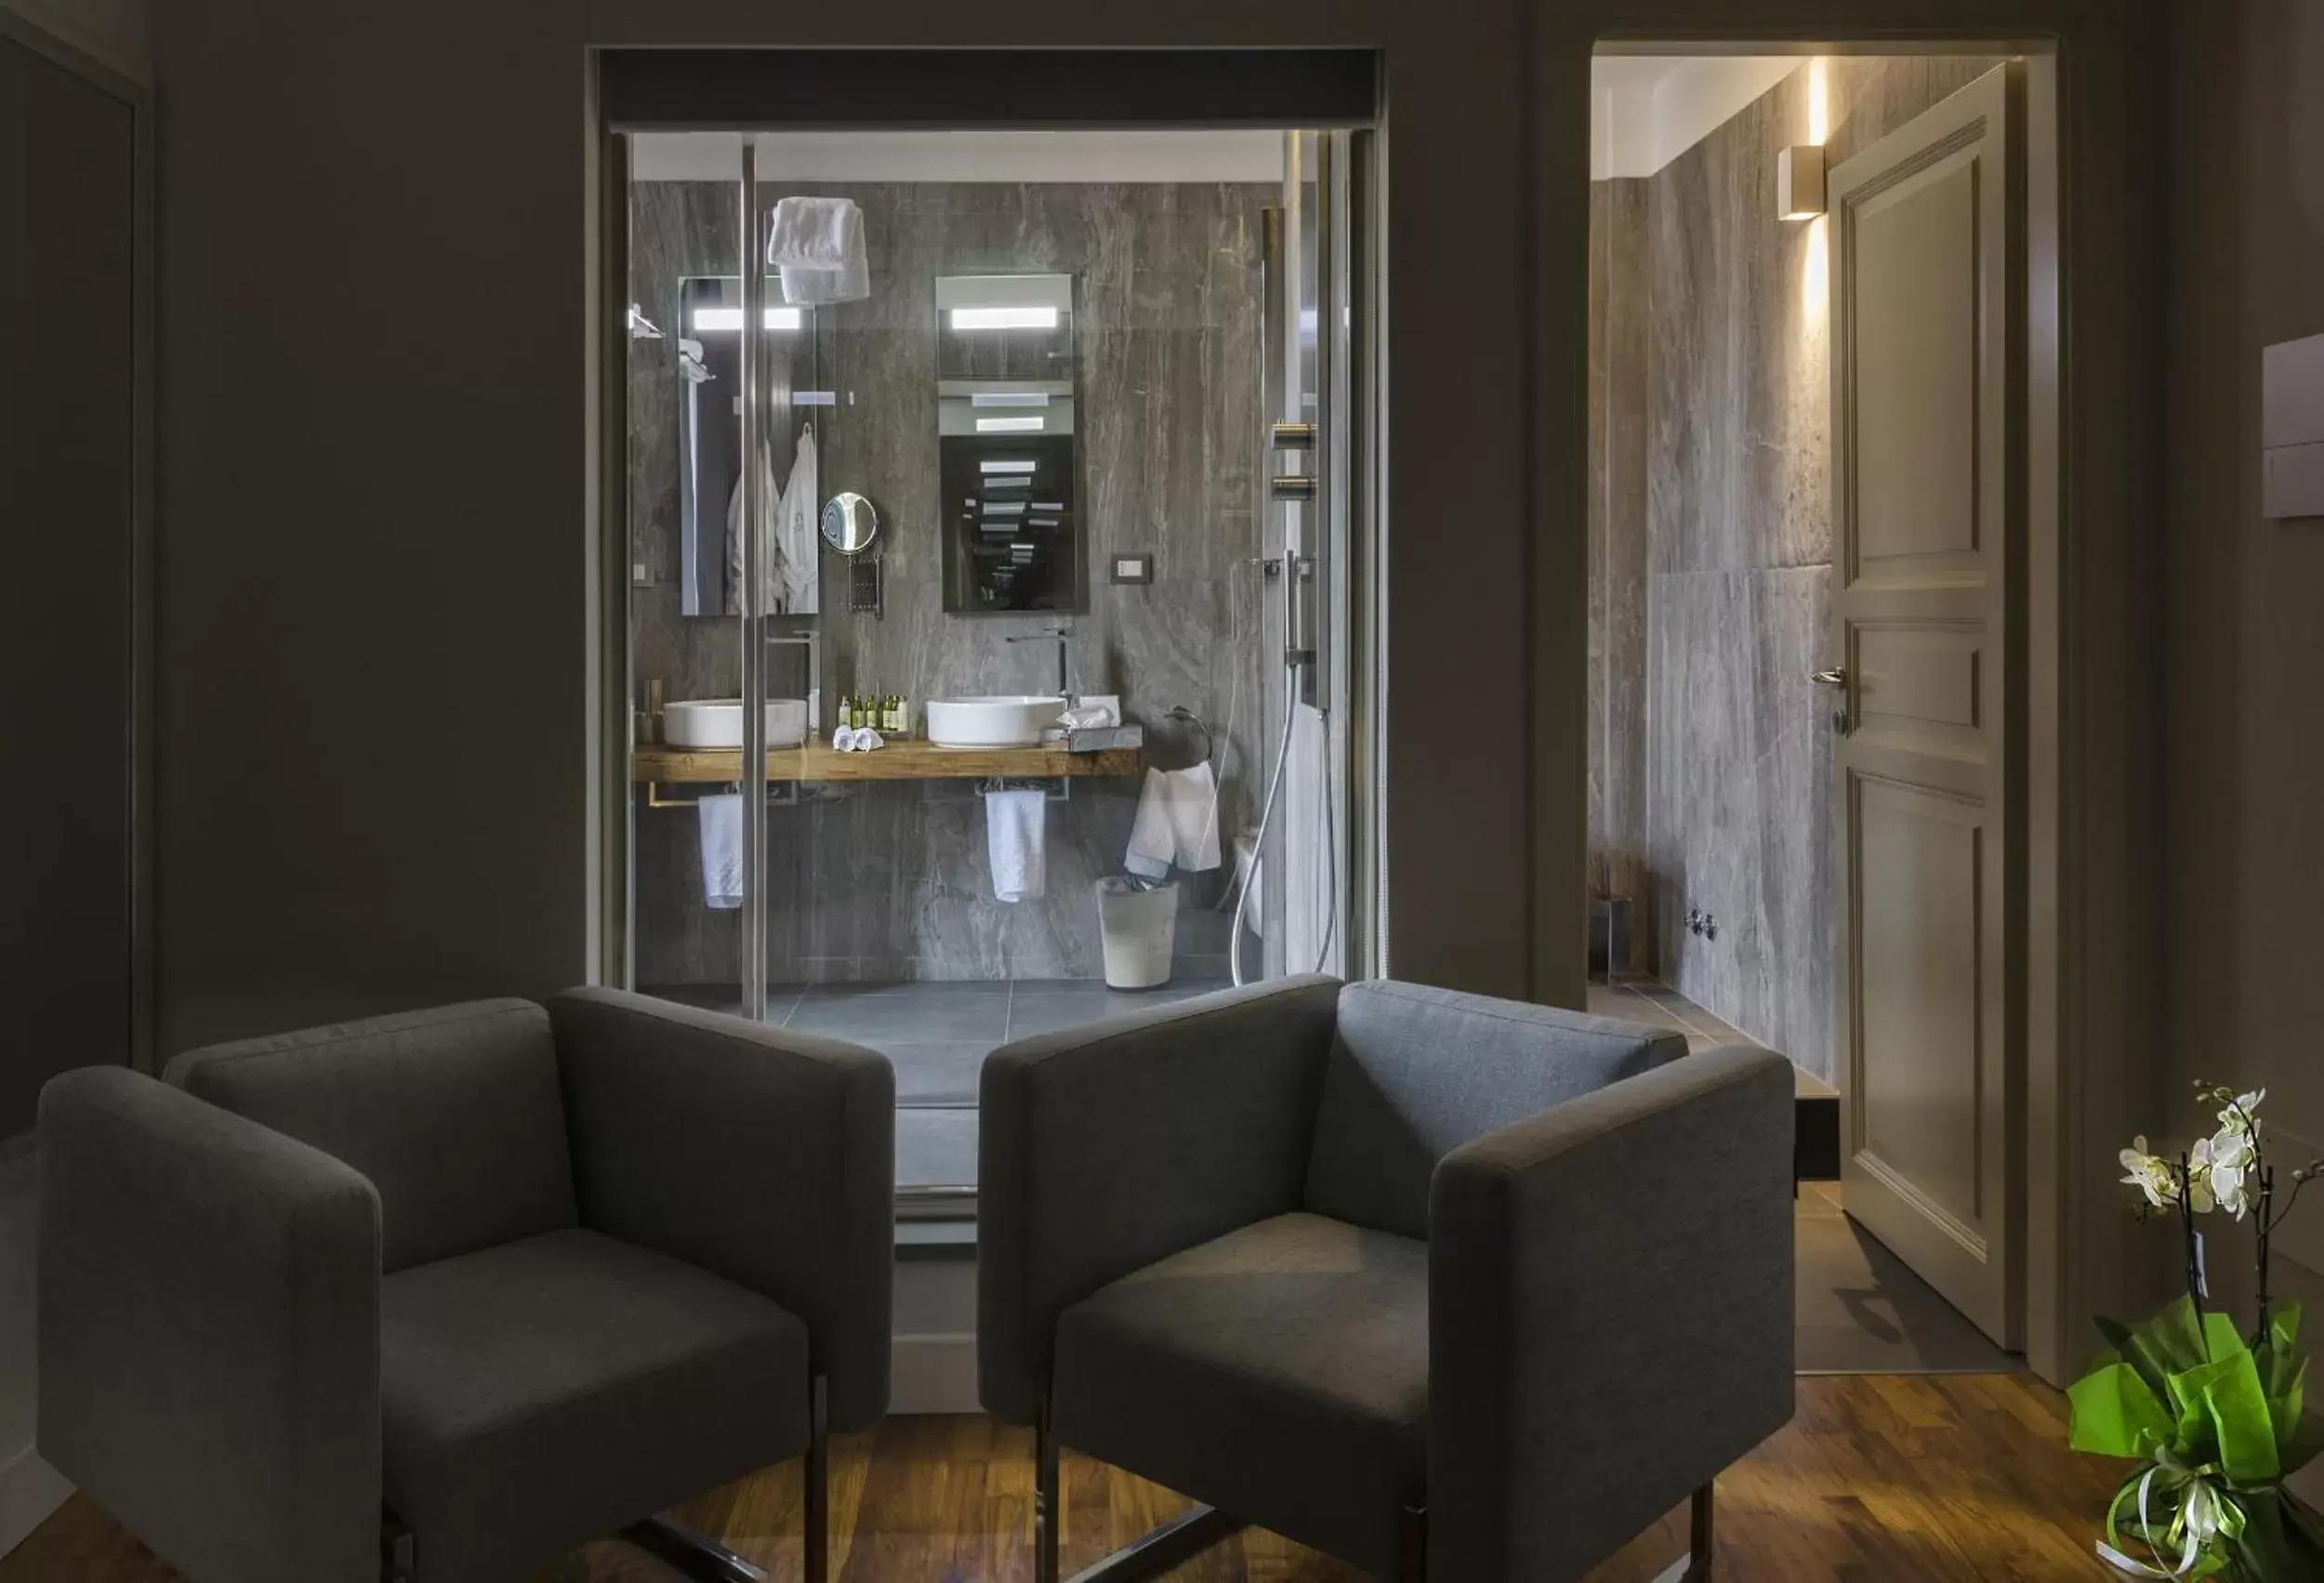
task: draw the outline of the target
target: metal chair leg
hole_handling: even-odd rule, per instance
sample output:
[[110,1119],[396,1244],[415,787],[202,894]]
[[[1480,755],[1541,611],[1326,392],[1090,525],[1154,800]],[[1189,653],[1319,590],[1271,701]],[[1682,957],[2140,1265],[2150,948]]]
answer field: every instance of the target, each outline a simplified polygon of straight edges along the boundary
[[[1131,1583],[1158,1576],[1242,1528],[1242,1521],[1207,1506],[1196,1506],[1075,1574],[1068,1583]],[[1049,1402],[1045,1396],[1037,1412],[1036,1425],[1035,1583],[1060,1583],[1060,1548],[1063,1515],[1059,1491],[1059,1446],[1052,1429]]]
[[1062,1509],[1059,1498],[1059,1467],[1058,1451],[1051,1428],[1050,1405],[1045,1394],[1038,1409],[1036,1429],[1037,1484],[1035,1512],[1035,1563],[1037,1583],[1058,1583]]
[[826,1583],[829,1572],[829,1470],[826,1379],[817,1374],[811,1384],[811,1439],[803,1468],[803,1576],[806,1583]]
[[1426,1583],[1427,1520],[1425,1508],[1407,1508],[1403,1510],[1400,1533],[1398,1583]]
[[[623,1537],[697,1583],[767,1583],[768,1574],[751,1562],[711,1538],[666,1517],[657,1516],[625,1529]],[[811,1440],[803,1460],[803,1576],[806,1583],[827,1583],[829,1569],[828,1519],[829,1476],[826,1383],[819,1375],[811,1383]]]
[[659,1515],[623,1530],[623,1537],[697,1583],[768,1583],[765,1571],[709,1537]]
[[1657,1577],[1654,1583],[1699,1583],[1713,1576],[1714,1541],[1714,1484],[1708,1483],[1692,1493],[1690,1499],[1690,1537],[1687,1555],[1674,1562]]

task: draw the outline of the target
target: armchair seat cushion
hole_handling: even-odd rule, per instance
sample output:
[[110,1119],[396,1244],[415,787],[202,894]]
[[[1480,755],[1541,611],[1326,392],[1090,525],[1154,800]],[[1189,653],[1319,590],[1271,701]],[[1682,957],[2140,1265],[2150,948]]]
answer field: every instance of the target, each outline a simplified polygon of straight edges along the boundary
[[685,1263],[586,1230],[561,1230],[390,1274],[381,1286],[381,1395],[386,1505],[414,1532],[418,1583],[508,1583],[573,1547],[736,1476],[801,1452],[810,1439],[808,1336],[804,1326],[777,1303]]
[[1394,1575],[1401,1508],[1424,1504],[1428,1392],[1428,1250],[1425,1243],[1304,1212],[1269,1218],[1168,1258],[1113,1283],[1063,1312],[1057,1325],[1053,1386],[1055,1436],[1068,1444],[1380,1574]]

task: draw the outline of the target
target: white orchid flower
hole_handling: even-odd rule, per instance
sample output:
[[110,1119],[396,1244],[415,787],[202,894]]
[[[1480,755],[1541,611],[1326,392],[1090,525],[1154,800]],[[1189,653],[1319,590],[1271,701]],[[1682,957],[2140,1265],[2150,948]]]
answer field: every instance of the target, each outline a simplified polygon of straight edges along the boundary
[[2190,1203],[2200,1213],[2215,1207],[2225,1210],[2239,1220],[2246,1211],[2245,1177],[2252,1157],[2249,1141],[2239,1129],[2223,1131],[2214,1137],[2197,1141],[2190,1152]]
[[2141,1189],[2151,1206],[2157,1208],[2168,1208],[2175,1204],[2178,1188],[2176,1169],[2170,1162],[2147,1153],[2147,1139],[2141,1135],[2134,1138],[2133,1147],[2120,1151],[2119,1159],[2128,1174],[2121,1180],[2124,1183]]
[[2265,1099],[2266,1089],[2263,1088],[2238,1096],[2233,1104],[2221,1110],[2218,1115],[2222,1132],[2234,1131],[2255,1139],[2261,1125],[2256,1115],[2256,1107]]

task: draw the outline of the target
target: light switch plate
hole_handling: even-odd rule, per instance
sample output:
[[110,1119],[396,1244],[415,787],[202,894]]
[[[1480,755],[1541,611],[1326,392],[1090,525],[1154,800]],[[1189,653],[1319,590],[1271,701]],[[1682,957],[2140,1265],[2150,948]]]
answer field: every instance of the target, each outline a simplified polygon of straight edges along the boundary
[[1154,579],[1154,556],[1150,554],[1130,555],[1116,555],[1111,558],[1112,570],[1111,582],[1116,585],[1149,585]]

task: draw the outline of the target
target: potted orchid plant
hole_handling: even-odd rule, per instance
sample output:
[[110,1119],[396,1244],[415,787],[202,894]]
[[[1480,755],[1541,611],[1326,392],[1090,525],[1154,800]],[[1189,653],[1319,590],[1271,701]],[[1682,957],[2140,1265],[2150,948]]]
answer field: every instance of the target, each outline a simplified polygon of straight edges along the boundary
[[[2265,1090],[2242,1093],[2198,1082],[2198,1102],[2217,1107],[2217,1130],[2175,1156],[2150,1153],[2144,1136],[2120,1154],[2126,1183],[2140,1190],[2140,1215],[2176,1214],[2184,1243],[2186,1293],[2136,1329],[2101,1320],[2106,1349],[2071,1390],[2071,1444],[2079,1450],[2137,1460],[2108,1509],[2098,1556],[2119,1576],[2146,1578],[2219,1578],[2230,1583],[2324,1578],[2324,1524],[2284,1494],[2283,1480],[2324,1449],[2324,1429],[2304,1413],[2305,1352],[2298,1303],[2272,1299],[2269,1279],[2271,1236],[2308,1181],[2324,1174],[2324,1160],[2294,1169],[2280,1205],[2257,1113]],[[2254,1235],[2257,1285],[2255,1322],[2247,1332],[2231,1314],[2210,1311],[2201,1217],[2217,1215],[2251,1224]]]

